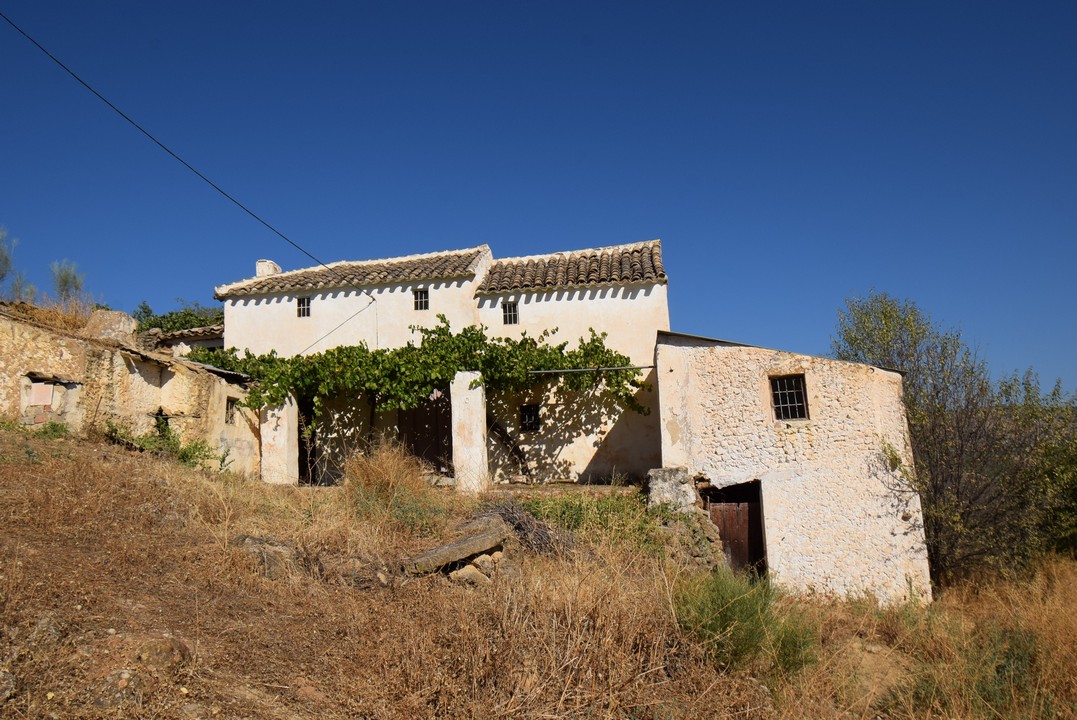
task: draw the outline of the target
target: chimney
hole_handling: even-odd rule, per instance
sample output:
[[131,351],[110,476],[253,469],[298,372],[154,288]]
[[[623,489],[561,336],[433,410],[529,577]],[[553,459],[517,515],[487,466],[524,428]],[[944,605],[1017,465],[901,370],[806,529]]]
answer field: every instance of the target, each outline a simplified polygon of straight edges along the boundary
[[261,259],[256,262],[256,277],[265,277],[280,273],[281,269],[279,265],[271,260],[265,259]]

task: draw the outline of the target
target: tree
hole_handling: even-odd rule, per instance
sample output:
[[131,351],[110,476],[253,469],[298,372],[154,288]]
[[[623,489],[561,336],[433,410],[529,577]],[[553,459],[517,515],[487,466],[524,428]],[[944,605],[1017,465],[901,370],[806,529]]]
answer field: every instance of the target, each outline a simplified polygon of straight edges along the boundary
[[64,302],[77,298],[83,291],[84,275],[78,272],[76,264],[65,259],[58,262],[54,261],[50,266],[53,282],[53,286],[59,300]]
[[223,323],[223,307],[219,306],[213,307],[204,306],[197,302],[189,302],[181,298],[176,301],[182,306],[178,309],[157,315],[145,300],[141,301],[132,316],[138,323],[138,330],[142,332],[154,328],[169,332],[219,324]]
[[0,285],[5,280],[12,267],[12,256],[15,244],[15,240],[8,241],[6,228],[0,227]]
[[877,293],[864,298],[847,299],[845,309],[839,310],[837,332],[831,347],[835,357],[904,371],[904,394],[915,462],[907,477],[921,497],[932,576],[941,585],[986,567],[1011,569],[1022,566],[1044,550],[1059,544],[1068,507],[1071,537],[1074,481],[1075,401],[1056,387],[1052,393],[1041,393],[1037,377],[1031,372],[993,383],[985,360],[964,342],[959,331],[941,329],[912,302]]

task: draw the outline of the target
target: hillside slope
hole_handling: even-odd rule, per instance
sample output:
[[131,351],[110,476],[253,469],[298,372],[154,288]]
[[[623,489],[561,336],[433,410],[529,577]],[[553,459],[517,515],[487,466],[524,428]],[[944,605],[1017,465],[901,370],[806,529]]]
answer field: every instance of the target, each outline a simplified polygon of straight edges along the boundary
[[[606,535],[581,536],[574,553],[545,557],[511,544],[491,586],[475,588],[455,584],[440,574],[408,579],[392,572],[402,559],[439,543],[475,506],[452,494],[417,487],[417,468],[390,452],[352,471],[381,474],[376,497],[352,481],[340,488],[275,487],[185,467],[113,446],[65,437],[51,438],[0,428],[0,716],[16,718],[637,718],[921,718],[1077,718],[1077,562],[1054,559],[1032,578],[952,591],[931,607],[878,608],[874,603],[778,598],[778,608],[809,627],[815,664],[788,673],[754,660],[723,672],[712,660],[725,631],[709,638],[677,621],[679,589],[692,572],[655,554],[653,528],[598,519]],[[578,526],[590,506],[575,500],[558,506]],[[232,540],[244,535],[266,540],[237,544]]]

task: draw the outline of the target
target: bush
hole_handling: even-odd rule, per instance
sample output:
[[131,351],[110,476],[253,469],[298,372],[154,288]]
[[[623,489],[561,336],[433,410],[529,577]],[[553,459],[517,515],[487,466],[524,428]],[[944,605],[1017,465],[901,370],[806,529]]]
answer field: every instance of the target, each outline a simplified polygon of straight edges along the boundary
[[443,529],[452,509],[453,499],[430,485],[425,478],[422,462],[397,443],[383,441],[366,454],[355,454],[345,464],[344,491],[349,505],[358,517],[368,520],[387,522],[397,525],[409,533],[423,535],[432,535]]
[[201,467],[210,460],[216,461],[221,469],[226,465],[228,452],[218,454],[209,444],[202,440],[195,440],[185,444],[178,434],[169,427],[166,418],[158,418],[155,431],[136,436],[127,426],[106,420],[106,437],[110,442],[123,445],[142,451],[150,452],[173,459],[188,467]]
[[578,493],[530,498],[521,501],[520,505],[537,518],[588,540],[635,547],[649,554],[658,555],[664,547],[663,538],[659,529],[666,515],[661,511],[647,508],[645,498],[641,494],[592,497]]
[[40,437],[47,439],[56,439],[67,436],[69,433],[68,428],[62,423],[50,421],[35,429],[35,433]]
[[721,670],[744,669],[758,659],[766,660],[771,669],[786,673],[798,670],[813,661],[816,633],[801,617],[787,612],[779,612],[776,606],[776,593],[768,581],[736,575],[724,568],[707,574],[693,574],[682,577],[674,590],[674,610],[682,628],[703,643],[708,654]]

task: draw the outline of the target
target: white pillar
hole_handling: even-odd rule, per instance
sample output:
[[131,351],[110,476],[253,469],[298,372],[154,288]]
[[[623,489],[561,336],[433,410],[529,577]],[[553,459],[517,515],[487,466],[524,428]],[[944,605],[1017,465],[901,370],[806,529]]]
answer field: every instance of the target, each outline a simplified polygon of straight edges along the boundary
[[261,447],[261,477],[264,482],[275,484],[298,484],[299,480],[298,409],[293,399],[289,399],[284,405],[271,408],[263,408],[260,413]]
[[456,373],[450,387],[452,422],[453,463],[457,490],[478,494],[490,488],[490,479],[487,452],[486,402],[484,388],[480,383],[472,387],[473,382],[481,381],[481,373],[468,371]]

